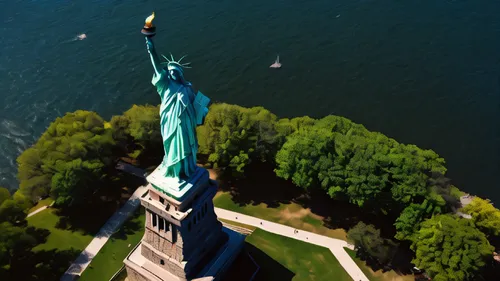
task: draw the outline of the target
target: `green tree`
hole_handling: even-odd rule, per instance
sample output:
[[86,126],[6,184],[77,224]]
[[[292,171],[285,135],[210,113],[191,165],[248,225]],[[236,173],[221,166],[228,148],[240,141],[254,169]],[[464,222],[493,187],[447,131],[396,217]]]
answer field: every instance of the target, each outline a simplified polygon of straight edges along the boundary
[[[18,176],[20,183],[19,192],[34,202],[51,193],[56,196],[59,194],[60,186],[56,185],[59,178],[66,176],[67,170],[63,168],[77,160],[87,167],[84,172],[77,174],[83,178],[92,177],[95,173],[104,174],[103,168],[113,164],[113,157],[112,153],[115,143],[113,139],[112,131],[100,116],[93,112],[79,110],[56,119],[47,129],[33,147],[29,148],[18,157]],[[78,185],[81,180],[73,180],[66,184],[70,190],[81,189],[95,189],[98,185],[93,183],[88,186]],[[66,200],[60,200],[57,202],[69,202]],[[76,186],[69,187],[72,183]],[[90,166],[95,170],[90,170]]]
[[472,279],[479,270],[485,265],[487,260],[492,258],[492,254],[494,249],[489,243],[484,234],[476,228],[470,220],[464,219],[451,215],[436,215],[429,219],[422,222],[419,230],[416,234],[411,248],[415,251],[416,256],[413,262],[418,268],[424,268],[428,274],[438,281],[459,281]]
[[351,202],[363,207],[366,202],[374,199],[388,186],[390,178],[388,171],[390,160],[386,155],[393,144],[391,140],[380,134],[368,132],[363,126],[353,123],[347,119],[335,116],[329,116],[315,122],[311,127],[304,126],[290,135],[276,156],[277,167],[275,171],[278,176],[287,179],[291,179],[295,184],[304,188],[315,186],[320,186],[333,198],[346,198]]
[[391,180],[393,184],[391,190],[394,200],[405,205],[409,203],[417,202],[429,194],[429,178],[428,174],[435,172],[445,175],[446,169],[444,166],[444,159],[440,158],[433,150],[423,150],[414,145],[406,145],[400,144],[391,149],[389,156],[391,163],[390,174],[391,172]]
[[55,204],[62,206],[68,206],[81,205],[89,201],[92,194],[95,189],[91,186],[97,181],[102,178],[101,172],[103,167],[103,163],[97,160],[89,161],[82,161],[81,159],[77,159],[70,162],[58,163],[57,168],[56,166],[57,171],[52,178],[51,196],[56,199]]
[[112,129],[113,138],[117,141],[117,145],[132,158],[136,159],[144,156],[145,155],[155,155],[160,159],[163,155],[163,149],[160,122],[159,106],[143,105],[134,105],[122,115],[113,116],[110,122],[110,125]]
[[261,107],[246,108],[234,105],[222,104],[212,104],[203,125],[199,126],[197,130],[200,154],[208,155],[208,163],[216,167],[224,168],[229,167],[233,173],[240,175],[244,172],[244,168],[253,160],[258,160],[262,161],[273,160],[277,149],[277,145],[282,139],[275,130],[276,116],[265,109]]
[[23,195],[18,192],[11,196],[9,191],[4,188],[0,188],[0,222],[9,222],[16,225],[19,225],[23,223],[26,216],[26,210],[31,206],[27,201]]
[[9,190],[5,188],[1,187],[0,188],[0,205],[6,200],[10,198],[11,197],[10,194]]
[[0,206],[0,221],[6,221],[10,222],[14,224],[18,224],[25,220],[26,215],[25,210],[23,207],[23,205],[19,204],[16,200],[12,199],[6,199]]
[[368,225],[362,222],[360,222],[348,231],[347,236],[348,240],[352,242],[355,246],[360,256],[367,256],[381,264],[385,264],[390,263],[394,255],[396,247],[396,244],[390,240],[382,238],[380,235],[380,230],[375,228],[372,224]]
[[19,239],[24,233],[24,229],[21,227],[12,225],[10,222],[4,222],[6,221],[0,223],[0,267],[9,264],[14,250],[15,246],[19,240]]
[[[392,209],[398,212],[411,203],[419,203],[426,199],[433,201],[437,205],[446,203],[440,189],[435,188],[436,184],[431,181],[430,174],[445,174],[444,160],[431,150],[422,150],[415,146],[400,144],[380,133],[370,132],[362,126],[342,117],[328,116],[314,122],[308,122],[296,129],[288,122],[278,122],[281,130],[290,133],[283,145],[276,155],[276,174],[280,177],[292,180],[295,184],[304,188],[318,186],[324,189],[333,198],[341,199],[345,198],[352,203],[363,206],[368,202],[377,202],[371,206],[381,209]],[[385,194],[391,194],[390,198]]]
[[418,230],[420,225],[420,222],[436,213],[436,206],[429,201],[424,199],[424,202],[420,204],[413,203],[406,207],[401,213],[394,224],[396,228],[397,232],[395,238],[399,240],[413,240],[413,237]]
[[128,132],[136,141],[144,146],[151,144],[157,144],[162,142],[159,111],[159,105],[155,106],[147,105],[143,106],[134,105],[123,114],[130,122],[128,128]]
[[496,236],[500,235],[500,210],[494,207],[489,200],[485,200],[478,197],[475,197],[470,204],[466,205],[461,211],[465,213],[471,215],[473,220],[477,227],[487,234]]

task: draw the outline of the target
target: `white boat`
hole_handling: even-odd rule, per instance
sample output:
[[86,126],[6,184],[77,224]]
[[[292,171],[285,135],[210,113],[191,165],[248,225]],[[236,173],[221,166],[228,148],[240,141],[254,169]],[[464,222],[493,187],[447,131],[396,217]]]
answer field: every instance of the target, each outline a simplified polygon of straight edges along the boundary
[[278,55],[276,60],[271,66],[270,64],[270,68],[272,68],[276,69],[281,68],[282,65],[281,64],[279,61],[279,55]]

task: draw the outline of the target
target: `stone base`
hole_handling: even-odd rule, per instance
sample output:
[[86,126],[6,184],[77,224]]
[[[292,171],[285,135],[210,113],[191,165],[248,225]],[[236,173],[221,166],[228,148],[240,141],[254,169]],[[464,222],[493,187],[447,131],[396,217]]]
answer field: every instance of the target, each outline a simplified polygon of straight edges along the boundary
[[[238,255],[244,244],[244,236],[236,232],[224,227],[223,231],[228,235],[228,239],[226,243],[222,245],[215,255],[197,275],[189,281],[203,281],[220,280],[223,274]],[[141,255],[142,241],[127,257],[124,261],[128,276],[128,280],[133,281],[188,281],[186,279],[176,276],[159,266],[153,263]]]
[[164,176],[160,165],[146,178],[149,183],[157,190],[162,192],[182,202],[182,200],[193,187],[201,182],[204,183],[205,181],[204,177],[208,177],[208,172],[206,169],[198,167],[188,179],[168,178]]

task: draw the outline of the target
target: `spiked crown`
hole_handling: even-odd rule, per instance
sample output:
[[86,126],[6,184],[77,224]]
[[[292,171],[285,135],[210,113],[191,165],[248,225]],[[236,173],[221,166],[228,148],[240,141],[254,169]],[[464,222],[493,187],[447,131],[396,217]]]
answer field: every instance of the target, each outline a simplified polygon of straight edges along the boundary
[[191,68],[190,65],[192,63],[182,63],[182,61],[185,57],[186,56],[181,57],[178,61],[175,60],[172,54],[170,54],[170,59],[163,55],[162,56],[166,61],[167,62],[163,62],[162,65],[166,65],[168,70],[176,70],[180,72],[182,75],[184,72],[184,68]]

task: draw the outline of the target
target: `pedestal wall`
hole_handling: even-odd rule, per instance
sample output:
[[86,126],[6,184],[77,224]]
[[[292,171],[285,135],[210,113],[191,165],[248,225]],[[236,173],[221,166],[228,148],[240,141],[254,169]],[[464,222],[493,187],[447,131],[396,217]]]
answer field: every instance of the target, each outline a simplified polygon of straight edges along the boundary
[[208,178],[208,172],[204,169],[199,169],[193,177],[194,178],[179,184],[190,188],[186,190],[177,191],[182,197],[174,197],[167,193],[162,193],[160,189],[151,185],[148,194],[141,197],[141,203],[146,209],[145,232],[140,246],[133,251],[125,261],[126,266],[130,281],[190,280],[199,275],[202,276],[214,270],[218,270],[218,266],[224,267],[225,261],[230,260],[226,256],[222,259],[216,258],[228,251],[237,251],[234,245],[228,246],[230,237],[222,228],[222,224],[218,221],[214,210],[213,199],[217,190],[217,184]]

